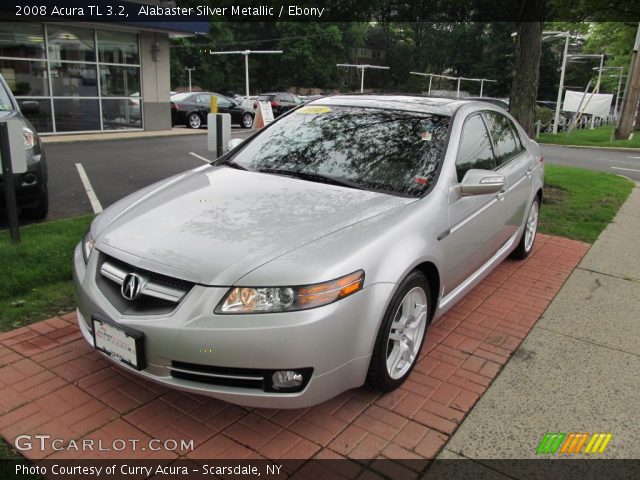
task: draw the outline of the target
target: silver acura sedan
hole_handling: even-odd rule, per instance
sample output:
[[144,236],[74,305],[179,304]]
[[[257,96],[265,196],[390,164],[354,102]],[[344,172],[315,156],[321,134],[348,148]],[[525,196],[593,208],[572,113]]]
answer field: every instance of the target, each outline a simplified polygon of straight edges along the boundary
[[161,384],[247,406],[295,408],[313,405],[364,383],[384,392],[398,388],[408,377],[417,360],[430,323],[437,320],[507,256],[523,259],[531,252],[536,233],[543,183],[543,160],[539,148],[506,111],[485,102],[407,96],[340,95],[316,100],[279,118],[216,161],[152,185],[116,203],[99,215],[75,251],[74,270],[80,327],[87,342],[122,367]]

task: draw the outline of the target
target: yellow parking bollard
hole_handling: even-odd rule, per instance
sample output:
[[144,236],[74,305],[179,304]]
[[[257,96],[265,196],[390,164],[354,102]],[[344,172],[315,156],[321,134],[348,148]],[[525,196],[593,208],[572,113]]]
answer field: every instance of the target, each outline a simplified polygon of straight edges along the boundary
[[217,96],[213,95],[211,95],[210,100],[210,113],[218,113],[218,100]]

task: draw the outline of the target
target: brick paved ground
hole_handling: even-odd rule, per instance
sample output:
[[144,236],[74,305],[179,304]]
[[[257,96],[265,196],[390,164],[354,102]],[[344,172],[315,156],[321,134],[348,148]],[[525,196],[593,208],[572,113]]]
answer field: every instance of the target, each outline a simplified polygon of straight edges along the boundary
[[[66,439],[102,439],[103,444],[117,438],[138,438],[143,446],[148,439],[194,439],[194,451],[163,452],[135,451],[82,453],[83,458],[179,458],[204,459],[279,458],[427,459],[435,456],[489,385],[540,316],[589,247],[585,243],[539,234],[534,253],[524,262],[506,261],[430,329],[417,367],[402,388],[384,396],[363,388],[352,390],[313,408],[297,410],[274,410],[243,408],[205,397],[180,393],[137,378],[112,365],[88,346],[77,329],[75,314],[57,317],[0,335],[0,433],[10,444],[18,434],[48,434]],[[28,459],[78,457],[77,453],[34,449],[25,453]]]

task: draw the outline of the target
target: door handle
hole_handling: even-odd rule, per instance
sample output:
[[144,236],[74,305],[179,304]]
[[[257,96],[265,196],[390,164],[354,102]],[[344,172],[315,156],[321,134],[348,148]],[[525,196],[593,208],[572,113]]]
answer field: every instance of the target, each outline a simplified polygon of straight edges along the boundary
[[496,196],[499,201],[504,201],[504,196],[505,198],[506,192],[504,191],[499,191]]
[[534,170],[530,169],[528,171],[527,169],[526,175],[528,179],[532,178],[533,171]]

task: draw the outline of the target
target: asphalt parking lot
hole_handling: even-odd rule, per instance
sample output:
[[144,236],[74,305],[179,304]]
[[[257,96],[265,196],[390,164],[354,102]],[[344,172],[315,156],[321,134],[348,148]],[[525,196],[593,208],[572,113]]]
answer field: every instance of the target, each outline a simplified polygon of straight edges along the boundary
[[[197,167],[208,161],[214,160],[214,154],[207,149],[207,136],[204,132],[202,135],[194,135],[86,142],[62,143],[45,144],[49,171],[50,211],[48,220],[63,218],[92,213],[94,209],[86,192],[88,181],[103,209],[127,195],[155,182],[192,168]],[[253,131],[233,129],[232,138],[243,138],[249,136]],[[86,176],[84,184],[79,168],[77,164],[81,164]]]

